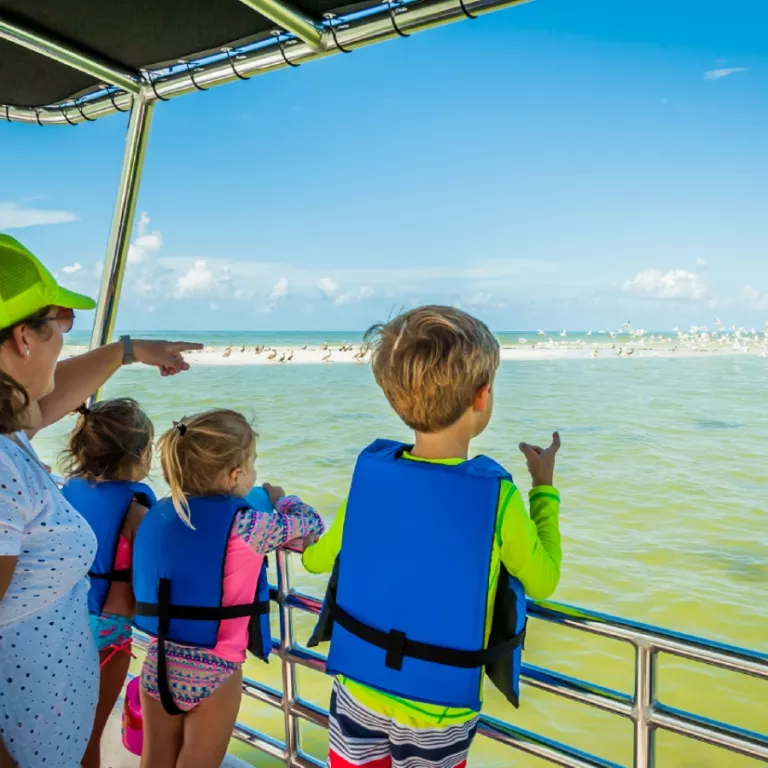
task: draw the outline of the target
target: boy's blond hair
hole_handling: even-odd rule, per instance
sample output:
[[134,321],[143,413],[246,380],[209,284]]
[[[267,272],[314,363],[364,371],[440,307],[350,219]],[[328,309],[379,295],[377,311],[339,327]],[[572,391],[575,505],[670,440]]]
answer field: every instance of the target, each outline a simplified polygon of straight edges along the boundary
[[498,342],[484,323],[463,311],[447,306],[424,306],[402,313],[386,324],[374,326],[366,333],[365,340],[372,345],[372,361],[375,378],[393,408],[403,421],[416,432],[429,433],[440,431],[454,424],[472,404],[474,397],[483,386],[491,384],[500,360]]

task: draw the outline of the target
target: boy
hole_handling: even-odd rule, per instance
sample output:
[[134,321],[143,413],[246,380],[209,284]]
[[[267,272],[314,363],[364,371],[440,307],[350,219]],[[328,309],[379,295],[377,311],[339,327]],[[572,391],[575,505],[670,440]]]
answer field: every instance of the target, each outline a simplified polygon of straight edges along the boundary
[[484,456],[468,461],[469,443],[485,429],[492,415],[494,377],[499,364],[499,345],[484,323],[458,309],[429,305],[405,313],[370,331],[374,377],[396,413],[416,433],[413,447],[378,440],[359,456],[349,496],[328,533],[303,553],[303,565],[313,574],[334,570],[324,611],[312,642],[328,638],[328,617],[332,633],[327,672],[336,675],[330,708],[330,768],[464,768],[481,709],[483,670],[516,707],[521,648],[525,632],[525,593],[536,600],[549,597],[558,583],[560,570],[559,495],[553,484],[554,461],[560,442],[557,432],[547,450],[521,443],[533,481],[529,517],[519,491],[503,468]]

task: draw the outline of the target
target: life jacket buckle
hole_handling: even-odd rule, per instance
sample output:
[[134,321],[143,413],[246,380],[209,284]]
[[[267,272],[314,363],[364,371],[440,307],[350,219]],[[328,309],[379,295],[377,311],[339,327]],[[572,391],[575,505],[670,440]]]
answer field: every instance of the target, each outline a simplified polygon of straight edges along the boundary
[[402,669],[403,660],[405,653],[405,648],[407,640],[405,633],[397,630],[389,630],[385,662],[385,667],[399,671]]

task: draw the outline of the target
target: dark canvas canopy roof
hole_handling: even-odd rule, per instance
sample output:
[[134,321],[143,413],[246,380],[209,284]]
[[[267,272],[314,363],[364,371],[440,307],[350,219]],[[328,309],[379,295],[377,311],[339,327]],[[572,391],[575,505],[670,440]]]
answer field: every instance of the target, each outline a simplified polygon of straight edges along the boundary
[[[194,59],[232,43],[252,40],[274,29],[276,24],[238,0],[65,0],[0,0],[0,19],[44,34],[120,68],[136,72],[141,69],[151,69],[183,59]],[[93,77],[0,38],[0,104],[36,108],[67,100],[99,85]],[[300,0],[300,8],[320,23],[324,12],[344,13],[337,0]]]
[[528,1],[515,0],[0,0],[0,120],[57,125],[90,121],[117,111],[129,111],[137,99],[146,104],[250,77],[287,66],[295,67],[312,60],[397,37],[406,37],[423,29]]

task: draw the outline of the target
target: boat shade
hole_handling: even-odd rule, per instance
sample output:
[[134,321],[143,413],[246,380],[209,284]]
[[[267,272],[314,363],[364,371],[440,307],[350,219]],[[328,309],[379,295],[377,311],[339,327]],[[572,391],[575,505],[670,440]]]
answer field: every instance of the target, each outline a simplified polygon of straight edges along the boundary
[[[137,75],[140,70],[154,70],[177,64],[180,60],[193,61],[228,46],[236,47],[268,36],[278,25],[239,0],[40,0],[0,0],[0,23],[23,28],[99,61],[109,67]],[[0,104],[34,109],[71,100],[98,90],[104,81],[2,38],[0,42]],[[320,24],[324,13],[333,12],[340,15],[364,6],[338,6],[338,0],[300,0],[292,5]]]

